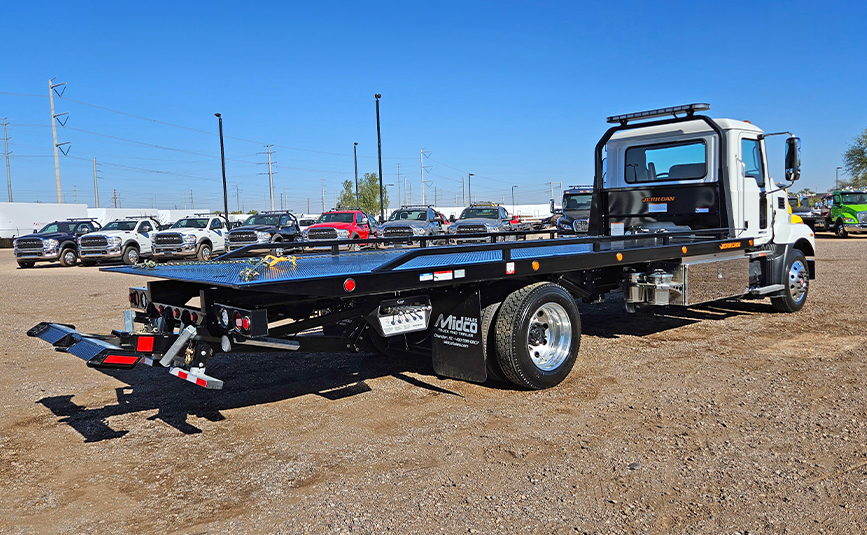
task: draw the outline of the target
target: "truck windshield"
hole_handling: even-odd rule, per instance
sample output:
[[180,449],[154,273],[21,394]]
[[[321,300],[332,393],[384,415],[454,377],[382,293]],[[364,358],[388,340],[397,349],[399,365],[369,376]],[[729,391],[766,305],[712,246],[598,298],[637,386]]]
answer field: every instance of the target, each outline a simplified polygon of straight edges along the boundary
[[842,204],[867,204],[867,192],[845,192],[841,194]]
[[138,222],[133,220],[134,221],[114,221],[109,223],[101,229],[104,231],[131,231],[134,229]]
[[406,220],[414,220],[425,221],[427,218],[427,214],[426,210],[397,210],[389,217],[389,221]]
[[460,219],[482,218],[485,219],[498,219],[499,211],[497,207],[483,208],[478,208],[472,207],[470,208],[466,208],[461,214]]
[[243,224],[244,226],[253,225],[257,225],[278,226],[280,219],[280,215],[276,214],[272,215],[254,215],[248,218]]
[[353,223],[355,215],[354,213],[324,213],[318,218],[317,223]]
[[573,195],[564,195],[563,206],[563,210],[590,210],[591,206],[592,194],[575,194]]
[[202,229],[207,228],[208,222],[209,220],[206,218],[185,218],[177,221],[171,228],[191,228]]
[[39,233],[51,233],[56,232],[71,233],[76,223],[70,222],[54,222],[47,225],[40,230]]

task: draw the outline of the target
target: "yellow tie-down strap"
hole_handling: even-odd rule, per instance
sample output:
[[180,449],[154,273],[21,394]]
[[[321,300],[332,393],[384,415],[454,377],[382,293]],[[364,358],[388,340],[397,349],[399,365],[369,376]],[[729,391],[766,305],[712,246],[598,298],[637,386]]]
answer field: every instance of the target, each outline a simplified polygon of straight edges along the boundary
[[263,259],[263,263],[268,265],[268,267],[273,267],[277,264],[283,262],[291,262],[293,267],[296,266],[296,257],[294,256],[287,257],[281,256],[266,255]]
[[257,278],[259,274],[257,269],[261,266],[265,266],[271,268],[280,263],[285,262],[291,262],[293,267],[296,266],[296,257],[294,256],[289,257],[268,255],[249,267],[244,269],[239,273],[239,277],[244,281],[249,282]]

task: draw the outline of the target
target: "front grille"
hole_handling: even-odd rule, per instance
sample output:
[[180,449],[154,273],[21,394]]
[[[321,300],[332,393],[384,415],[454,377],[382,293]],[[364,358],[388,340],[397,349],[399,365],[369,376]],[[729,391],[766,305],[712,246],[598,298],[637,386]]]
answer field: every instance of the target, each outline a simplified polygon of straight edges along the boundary
[[104,236],[84,236],[80,239],[80,243],[82,247],[107,247],[107,238]]
[[865,212],[859,212],[857,216],[859,224],[867,224],[867,211],[863,211]]
[[17,240],[16,244],[19,249],[37,249],[42,250],[43,247],[43,243],[41,239],[36,238],[34,239],[21,239]]
[[257,241],[257,236],[255,232],[249,231],[238,231],[230,233],[229,238],[229,242],[234,244],[241,243],[249,243]]
[[154,243],[158,245],[178,245],[182,244],[182,235],[175,233],[170,234],[159,234],[154,237]]
[[336,229],[330,228],[313,228],[308,230],[307,236],[309,240],[333,240],[337,239],[337,233]]
[[393,227],[386,227],[383,229],[384,237],[413,237],[413,231],[411,227],[401,226],[395,226]]
[[487,229],[484,225],[459,225],[457,229],[457,233],[462,234],[471,234],[486,233]]

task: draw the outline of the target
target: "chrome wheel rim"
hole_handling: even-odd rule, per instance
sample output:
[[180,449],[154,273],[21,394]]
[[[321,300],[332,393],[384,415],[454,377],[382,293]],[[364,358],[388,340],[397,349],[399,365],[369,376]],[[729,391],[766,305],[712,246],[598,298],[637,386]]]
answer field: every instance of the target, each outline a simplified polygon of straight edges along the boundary
[[134,249],[130,249],[128,255],[128,257],[131,263],[136,263],[138,259],[138,252]]
[[202,250],[202,257],[204,261],[210,260],[211,254],[211,250],[209,247],[205,246]]
[[76,258],[75,253],[71,251],[68,251],[64,253],[64,262],[68,264],[71,264],[75,262]]
[[557,369],[569,356],[572,340],[572,328],[571,321],[565,308],[557,303],[550,302],[542,305],[534,312],[526,333],[527,345],[530,357],[535,366],[544,371],[551,371]]
[[790,295],[795,302],[799,303],[805,299],[808,290],[809,278],[806,266],[801,260],[797,260],[792,265],[788,274],[788,283]]

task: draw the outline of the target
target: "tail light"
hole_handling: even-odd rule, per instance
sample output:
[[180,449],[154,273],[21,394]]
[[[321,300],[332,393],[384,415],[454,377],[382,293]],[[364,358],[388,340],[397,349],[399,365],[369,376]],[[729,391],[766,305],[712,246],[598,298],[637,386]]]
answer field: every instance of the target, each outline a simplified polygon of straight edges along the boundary
[[244,331],[249,331],[251,323],[249,317],[246,316],[242,318],[241,327]]

